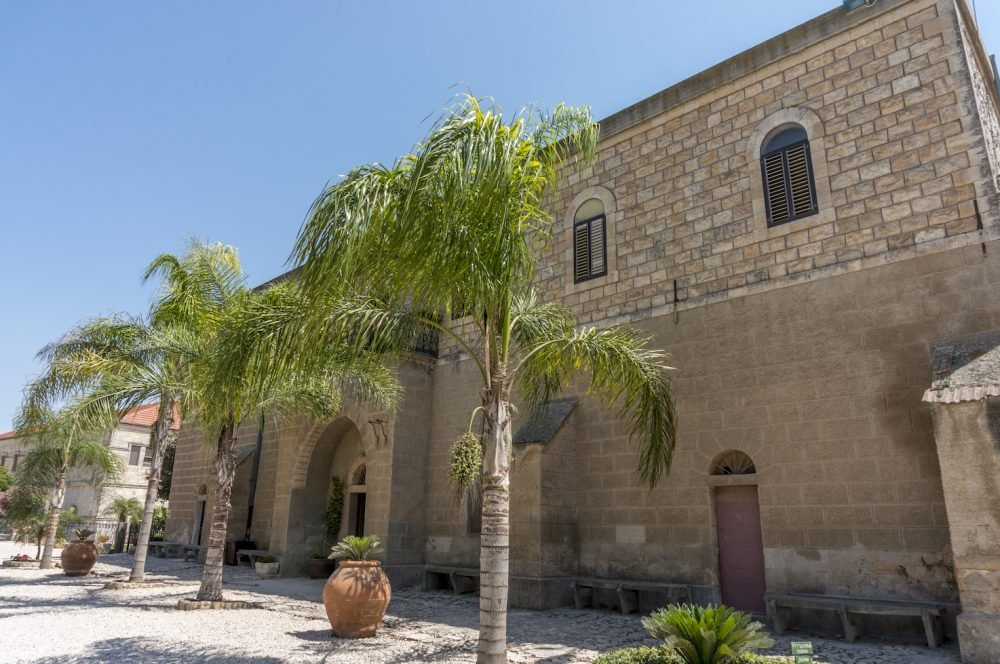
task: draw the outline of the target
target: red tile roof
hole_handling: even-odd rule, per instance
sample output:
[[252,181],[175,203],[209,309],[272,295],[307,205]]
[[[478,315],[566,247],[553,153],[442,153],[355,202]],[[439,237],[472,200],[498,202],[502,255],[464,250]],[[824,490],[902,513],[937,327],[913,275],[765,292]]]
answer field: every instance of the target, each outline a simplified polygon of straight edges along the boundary
[[[122,419],[122,423],[146,426],[151,426],[155,423],[158,413],[159,403],[154,403],[137,407],[128,412]],[[176,430],[180,428],[180,418],[178,410],[175,404],[171,425],[171,429]]]
[[[158,413],[159,403],[153,403],[139,406],[127,412],[121,421],[124,424],[129,424],[143,426],[152,426],[156,419]],[[175,404],[173,417],[171,425],[171,429],[176,430],[180,429],[180,416],[177,408]],[[0,441],[19,437],[18,431],[12,431],[6,433],[0,434]]]

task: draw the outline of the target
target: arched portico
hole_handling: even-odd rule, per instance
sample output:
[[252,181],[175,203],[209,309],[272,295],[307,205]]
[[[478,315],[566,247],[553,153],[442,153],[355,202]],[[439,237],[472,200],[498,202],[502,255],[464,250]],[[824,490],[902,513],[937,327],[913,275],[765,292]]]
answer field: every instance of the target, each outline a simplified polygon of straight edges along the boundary
[[[304,574],[306,560],[311,553],[329,554],[329,543],[325,541],[324,515],[326,511],[334,476],[350,485],[353,473],[365,460],[365,447],[361,431],[353,419],[343,415],[321,428],[317,427],[303,444],[303,449],[296,467],[296,475],[290,496],[285,549],[282,561],[282,574],[288,576]],[[351,515],[349,511],[352,504],[345,496],[339,536],[346,534]]]

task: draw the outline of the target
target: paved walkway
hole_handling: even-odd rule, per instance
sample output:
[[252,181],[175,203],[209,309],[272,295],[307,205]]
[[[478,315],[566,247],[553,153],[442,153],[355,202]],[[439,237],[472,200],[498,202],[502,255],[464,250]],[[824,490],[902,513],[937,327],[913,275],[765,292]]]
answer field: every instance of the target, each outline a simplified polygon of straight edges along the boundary
[[[65,577],[58,571],[0,569],[0,662],[199,662],[235,664],[294,662],[323,662],[342,664],[401,664],[417,662],[453,663],[473,661],[478,621],[478,598],[407,590],[396,591],[378,638],[361,640],[332,639],[321,601],[322,581],[303,579],[260,580],[247,568],[226,568],[227,598],[257,601],[262,609],[235,611],[179,611],[173,608],[178,598],[194,596],[202,567],[175,559],[149,559],[150,579],[170,583],[162,588],[111,591],[102,589],[104,581],[125,578],[132,556],[111,555],[102,557],[93,575],[82,578]],[[551,664],[592,661],[599,653],[616,648],[650,643],[636,616],[624,616],[608,611],[564,609],[540,612],[513,609],[509,614],[510,662]],[[792,640],[807,638],[814,642],[819,664],[959,664],[955,648],[937,650],[871,641],[851,645],[838,641],[795,635]],[[788,637],[779,639],[772,654],[788,653]],[[0,558],[14,554],[14,545],[0,541]]]

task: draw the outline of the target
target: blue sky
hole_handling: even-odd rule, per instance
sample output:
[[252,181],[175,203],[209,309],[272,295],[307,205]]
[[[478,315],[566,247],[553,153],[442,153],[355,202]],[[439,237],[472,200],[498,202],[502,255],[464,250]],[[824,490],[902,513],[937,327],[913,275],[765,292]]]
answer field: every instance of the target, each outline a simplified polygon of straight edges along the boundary
[[[158,252],[180,250],[189,236],[236,245],[254,282],[279,274],[305,211],[325,183],[362,162],[387,161],[410,148],[452,96],[468,87],[477,95],[491,95],[509,111],[531,102],[589,104],[601,118],[838,5],[837,0],[799,0],[686,2],[565,0],[516,5],[484,2],[325,1],[31,2],[0,0],[0,224],[4,250],[0,260],[0,303],[6,323],[0,329],[0,430],[5,430],[18,405],[23,384],[40,369],[32,357],[39,348],[82,319],[107,312],[144,312],[153,293],[138,281],[143,268]],[[989,48],[1000,50],[1000,2],[978,0],[980,25]]]

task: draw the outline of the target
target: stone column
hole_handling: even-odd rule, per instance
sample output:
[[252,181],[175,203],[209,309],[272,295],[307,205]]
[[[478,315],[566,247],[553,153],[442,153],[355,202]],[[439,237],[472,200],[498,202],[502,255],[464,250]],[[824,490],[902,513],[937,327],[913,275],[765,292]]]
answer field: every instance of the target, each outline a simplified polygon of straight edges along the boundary
[[962,612],[957,621],[962,660],[966,664],[988,664],[996,662],[1000,647],[1000,398],[987,400],[934,404],[935,434],[955,564],[955,574],[960,594]]

